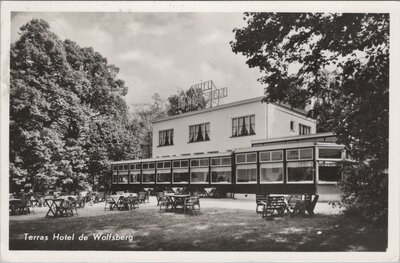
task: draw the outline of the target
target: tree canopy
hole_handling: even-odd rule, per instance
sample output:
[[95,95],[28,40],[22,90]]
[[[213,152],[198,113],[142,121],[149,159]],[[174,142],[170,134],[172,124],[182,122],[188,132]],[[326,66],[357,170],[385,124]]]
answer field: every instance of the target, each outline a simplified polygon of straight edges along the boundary
[[361,160],[366,159],[379,160],[380,167],[388,167],[388,137],[389,67],[389,14],[365,14],[285,13],[244,13],[247,24],[244,28],[234,28],[235,40],[231,42],[232,51],[246,55],[248,67],[259,68],[263,75],[259,80],[265,87],[265,101],[290,103],[293,107],[302,107],[313,102],[313,108],[309,113],[310,117],[315,117],[324,128],[334,131],[338,137],[338,142],[347,145],[353,157]]
[[168,99],[167,114],[171,116],[201,109],[206,108],[207,104],[206,98],[204,96],[201,88],[195,88],[191,87],[190,89],[178,91],[178,93],[170,96]]
[[33,188],[37,191],[64,188],[75,190],[86,188],[107,175],[110,161],[136,157],[141,154],[136,138],[132,132],[127,117],[127,106],[123,97],[128,93],[124,81],[117,78],[118,68],[108,63],[107,59],[91,48],[83,48],[69,40],[62,41],[51,31],[47,21],[34,19],[20,28],[20,38],[11,46],[10,77],[10,176],[11,186]]

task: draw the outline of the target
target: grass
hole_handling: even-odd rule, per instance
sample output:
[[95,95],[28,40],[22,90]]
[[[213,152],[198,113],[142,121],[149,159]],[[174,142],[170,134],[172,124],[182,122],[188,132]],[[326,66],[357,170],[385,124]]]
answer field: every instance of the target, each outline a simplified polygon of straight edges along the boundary
[[[246,210],[234,209],[203,208],[201,214],[193,216],[179,213],[163,212],[154,209],[142,209],[118,213],[110,212],[104,215],[87,217],[80,217],[49,219],[43,218],[26,221],[10,221],[10,250],[105,250],[170,251],[385,251],[387,246],[387,230],[378,228],[368,227],[358,219],[350,219],[342,215],[316,215],[312,217],[292,217],[287,216],[270,220],[263,219],[260,214]],[[93,241],[93,234],[108,234],[124,236],[132,236],[133,240],[129,241]],[[68,234],[75,234],[75,241],[52,241],[53,233]],[[42,241],[24,240],[24,234],[48,236],[49,241]],[[88,241],[77,241],[77,237],[82,234],[88,236]]]

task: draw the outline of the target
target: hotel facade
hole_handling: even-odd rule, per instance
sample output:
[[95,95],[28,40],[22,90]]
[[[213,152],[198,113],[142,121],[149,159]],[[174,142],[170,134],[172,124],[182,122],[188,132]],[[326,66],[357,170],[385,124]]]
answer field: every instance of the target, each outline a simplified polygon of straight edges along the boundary
[[337,200],[339,192],[337,184],[341,177],[338,171],[337,163],[346,158],[344,146],[336,144],[336,136],[332,133],[316,134],[316,120],[308,117],[305,111],[274,103],[262,103],[262,97],[259,97],[163,118],[153,122],[153,150],[151,159],[118,161],[112,163],[112,190],[135,191],[146,188],[151,188],[158,191],[173,187],[186,187],[190,189],[218,188],[222,191],[241,194],[246,197],[250,194],[260,193],[271,194],[291,194],[310,193],[320,195],[321,199]]

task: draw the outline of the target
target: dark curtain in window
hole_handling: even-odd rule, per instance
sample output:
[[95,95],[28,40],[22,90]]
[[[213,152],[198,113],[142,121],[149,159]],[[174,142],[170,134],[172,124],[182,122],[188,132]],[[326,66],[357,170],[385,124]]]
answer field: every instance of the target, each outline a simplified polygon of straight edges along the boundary
[[246,124],[246,119],[248,119],[248,117],[244,118],[243,119],[243,124],[242,135],[248,135],[248,129],[247,128],[248,124]]
[[166,130],[165,133],[165,145],[169,145],[169,130]]
[[196,141],[204,141],[203,132],[202,133],[202,128],[201,126],[203,125],[197,125],[196,128],[197,128],[197,132],[198,132]]

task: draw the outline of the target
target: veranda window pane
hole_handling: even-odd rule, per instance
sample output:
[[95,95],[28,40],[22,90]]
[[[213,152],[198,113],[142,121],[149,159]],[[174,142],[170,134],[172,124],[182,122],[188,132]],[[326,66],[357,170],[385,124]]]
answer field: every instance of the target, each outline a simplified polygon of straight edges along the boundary
[[211,165],[213,166],[217,166],[221,165],[221,159],[219,158],[212,158],[211,161]]
[[188,183],[189,181],[189,174],[188,169],[174,169],[173,172],[173,182],[176,183]]
[[153,171],[143,171],[143,183],[154,183],[155,181],[155,172]]
[[298,150],[297,149],[295,150],[287,150],[287,160],[298,160],[299,156],[298,154]]
[[199,160],[197,159],[193,160],[191,160],[191,167],[198,167],[199,165]]
[[119,177],[119,183],[126,184],[128,183],[128,172],[120,172]]
[[247,160],[248,164],[250,162],[256,162],[257,158],[257,153],[248,153],[247,156]]
[[322,164],[319,164],[318,171],[319,182],[337,182],[341,180],[341,174],[339,166],[336,165],[336,163],[326,163]]
[[189,161],[188,160],[184,160],[182,161],[181,162],[181,167],[188,167],[189,165]]
[[313,157],[313,149],[309,148],[310,149],[300,149],[300,159],[312,159]]
[[165,169],[161,170],[157,170],[157,182],[164,183],[170,183],[171,181],[171,173],[170,169]]
[[266,152],[260,152],[260,162],[266,162],[271,160],[270,157],[270,152],[268,151]]
[[215,167],[211,169],[212,179],[212,183],[230,183],[232,179],[231,171],[231,167]]
[[201,159],[200,162],[200,166],[205,167],[203,166],[208,166],[209,164],[209,163],[208,159]]
[[256,164],[252,164],[250,165],[238,165],[236,171],[237,182],[240,183],[256,183],[257,181],[257,166]]
[[318,156],[319,154],[319,158],[330,159],[341,159],[342,154],[342,150],[340,149],[321,149],[320,147],[319,151]]
[[272,163],[268,164],[261,164],[260,167],[260,182],[283,182],[283,163]]
[[281,151],[272,151],[271,154],[271,160],[274,161],[282,161],[283,159],[283,152]]
[[288,182],[312,182],[313,180],[313,163],[311,162],[289,162],[291,163],[287,163],[287,170]]
[[138,172],[131,172],[130,177],[130,183],[140,183],[140,173]]
[[222,160],[222,165],[231,165],[231,157],[223,157]]
[[191,170],[191,183],[208,183],[208,180],[209,172],[208,168],[196,168]]
[[237,154],[236,157],[236,163],[245,163],[246,161],[246,159],[245,154]]

